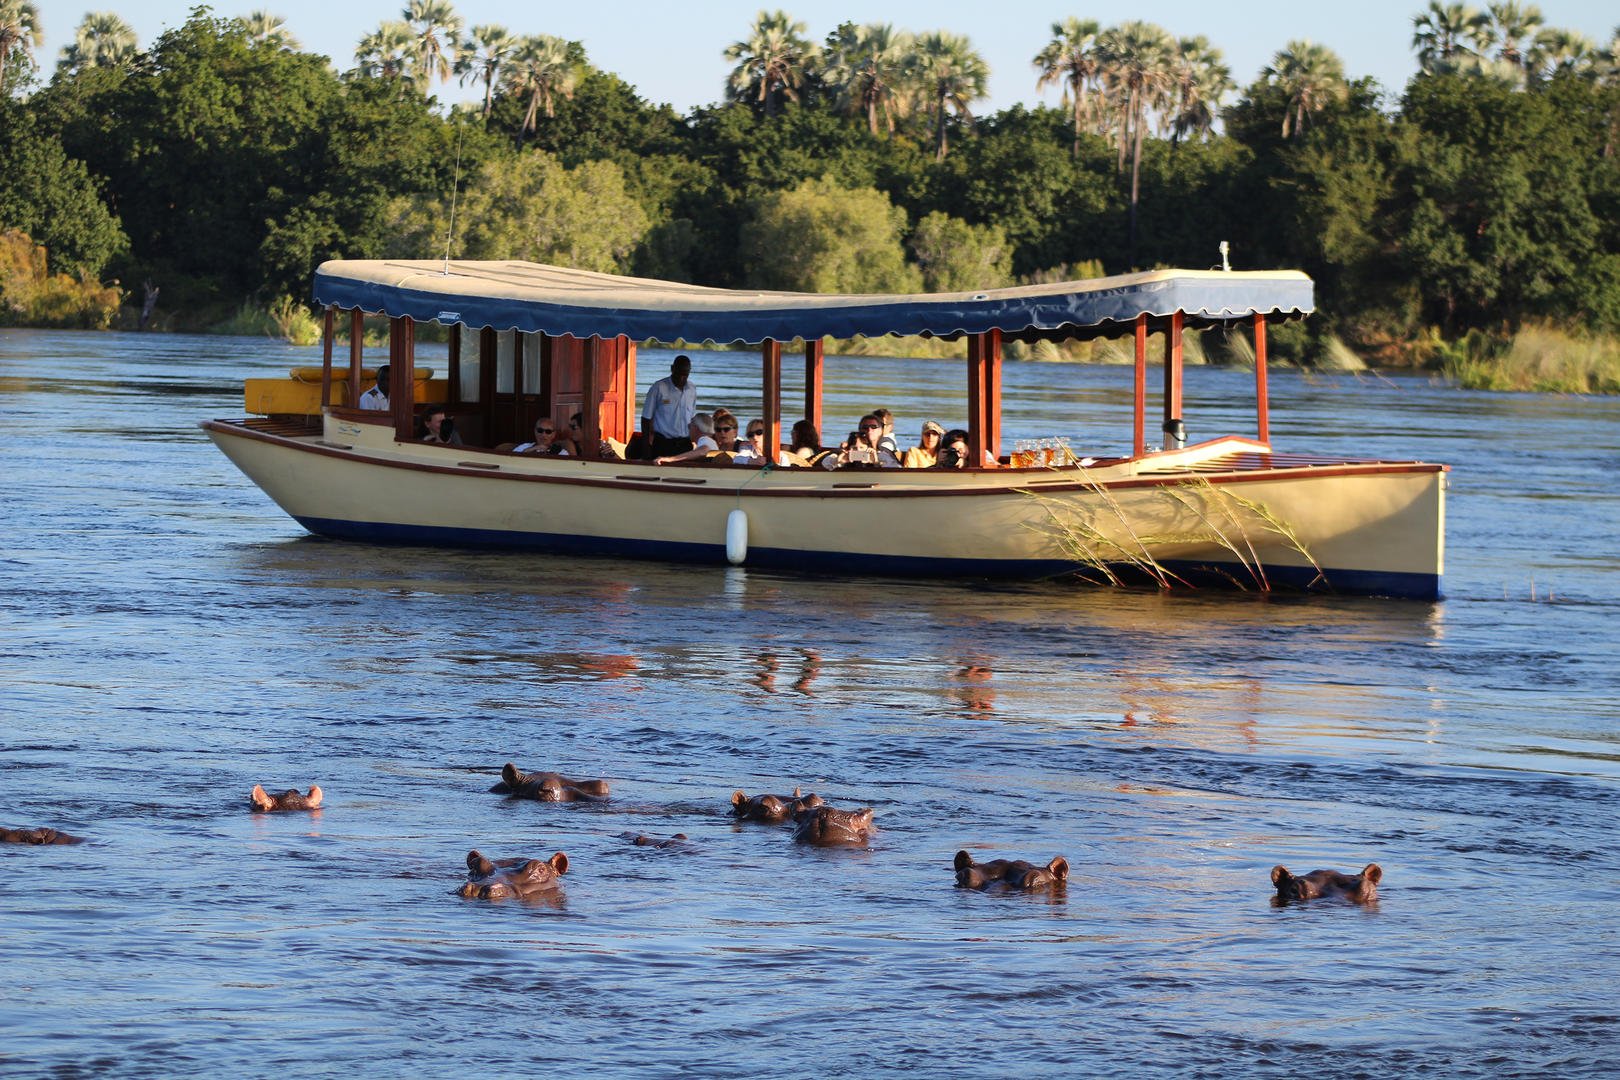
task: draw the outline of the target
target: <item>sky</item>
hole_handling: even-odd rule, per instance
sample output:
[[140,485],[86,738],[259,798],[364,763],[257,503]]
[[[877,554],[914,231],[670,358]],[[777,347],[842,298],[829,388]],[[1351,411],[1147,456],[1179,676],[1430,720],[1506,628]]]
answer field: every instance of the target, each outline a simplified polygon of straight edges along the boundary
[[[1157,22],[1179,38],[1203,34],[1225,54],[1239,87],[1248,85],[1288,41],[1303,38],[1327,45],[1342,57],[1351,78],[1369,75],[1397,94],[1416,68],[1411,43],[1413,15],[1426,6],[1419,0],[1367,0],[1345,5],[1309,0],[1250,0],[1216,5],[1205,0],[1137,0],[1130,4],[1077,4],[1014,0],[911,0],[815,2],[704,0],[691,4],[655,0],[533,5],[491,0],[453,0],[467,26],[496,22],[516,33],[547,33],[582,42],[593,65],[624,77],[648,102],[670,104],[679,112],[721,100],[729,68],[721,51],[744,36],[761,6],[780,7],[807,25],[810,38],[818,43],[841,22],[887,22],[912,31],[943,29],[968,36],[991,66],[990,98],[975,111],[983,115],[1018,103],[1058,105],[1060,91],[1036,92],[1032,57],[1051,39],[1050,24],[1070,15],[1093,18],[1106,25],[1134,17]],[[404,0],[213,0],[213,12],[225,18],[261,8],[283,16],[306,50],[326,54],[340,70],[352,67],[355,43],[384,20],[399,17]],[[165,29],[182,24],[196,0],[94,0],[93,8],[63,0],[34,0],[47,38],[39,56],[45,76],[88,10],[113,10],[134,27],[143,49]],[[1620,7],[1611,0],[1544,0],[1539,5],[1548,24],[1584,32],[1602,45],[1620,22]],[[441,100],[475,100],[476,87],[435,86]]]

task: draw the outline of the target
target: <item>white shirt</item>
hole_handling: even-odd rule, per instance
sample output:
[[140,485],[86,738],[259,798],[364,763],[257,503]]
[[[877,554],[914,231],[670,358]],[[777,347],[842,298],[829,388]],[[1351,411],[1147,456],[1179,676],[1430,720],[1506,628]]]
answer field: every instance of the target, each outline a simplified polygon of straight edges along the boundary
[[677,387],[671,375],[655,382],[648,390],[642,416],[644,421],[651,420],[654,434],[670,438],[687,438],[690,424],[697,411],[695,385],[689,377],[684,388]]
[[375,386],[364,393],[359,397],[359,408],[364,409],[386,411],[390,409],[390,403],[386,392],[379,387]]

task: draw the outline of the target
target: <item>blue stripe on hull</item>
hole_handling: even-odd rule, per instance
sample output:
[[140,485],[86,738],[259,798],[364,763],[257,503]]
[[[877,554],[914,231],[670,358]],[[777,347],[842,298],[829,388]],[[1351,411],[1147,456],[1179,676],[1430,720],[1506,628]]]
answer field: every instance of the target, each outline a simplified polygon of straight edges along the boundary
[[[376,543],[525,550],[557,554],[618,557],[724,565],[726,545],[624,538],[611,538],[307,518],[296,519],[311,532],[328,537]],[[1043,579],[1079,574],[1074,563],[1067,560],[1003,560],[877,555],[750,547],[745,564],[752,567],[837,574],[953,578]],[[1315,569],[1286,566],[1266,566],[1266,580],[1272,587],[1429,600],[1441,599],[1439,575],[1335,569],[1324,570],[1329,586],[1320,585]],[[1201,586],[1259,588],[1250,571],[1238,564],[1166,561],[1163,567],[1186,582]],[[1148,584],[1150,579],[1129,567],[1115,568],[1121,576]]]

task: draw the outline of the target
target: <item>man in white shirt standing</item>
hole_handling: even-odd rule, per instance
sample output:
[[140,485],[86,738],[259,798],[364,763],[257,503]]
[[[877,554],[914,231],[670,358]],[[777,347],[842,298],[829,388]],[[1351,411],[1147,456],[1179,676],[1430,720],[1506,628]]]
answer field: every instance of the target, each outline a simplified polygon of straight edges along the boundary
[[375,386],[360,395],[359,404],[360,409],[386,411],[390,409],[389,391],[391,366],[385,364],[377,369]]
[[645,455],[653,458],[681,454],[692,449],[694,444],[689,435],[689,427],[696,414],[696,389],[689,379],[691,359],[682,353],[673,360],[669,376],[654,383],[647,392],[642,419],[642,433]]

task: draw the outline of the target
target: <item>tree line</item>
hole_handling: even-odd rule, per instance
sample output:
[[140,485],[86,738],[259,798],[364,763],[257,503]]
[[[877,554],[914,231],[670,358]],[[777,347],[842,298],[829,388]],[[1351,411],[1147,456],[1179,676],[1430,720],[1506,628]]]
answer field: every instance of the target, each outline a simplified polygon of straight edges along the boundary
[[[39,12],[29,0],[0,0],[0,230],[22,231],[47,248],[55,270],[159,284],[167,308],[198,312],[307,293],[312,268],[327,257],[520,258],[723,286],[845,291],[981,288],[1163,266],[1210,267],[1225,239],[1239,268],[1301,267],[1316,277],[1322,317],[1311,325],[1387,362],[1430,333],[1510,332],[1528,320],[1620,334],[1620,30],[1603,46],[1547,24],[1534,4],[1430,4],[1411,18],[1419,71],[1398,95],[1348,73],[1324,44],[1292,40],[1248,87],[1237,87],[1218,47],[1137,19],[1113,25],[1067,17],[1031,44],[1030,89],[1061,88],[1063,104],[975,113],[987,94],[989,67],[965,35],[846,22],[817,43],[790,14],[766,10],[722,51],[732,68],[719,101],[681,113],[643,100],[625,78],[593,66],[580,43],[494,25],[465,27],[449,0],[415,0],[356,44],[352,67],[338,73],[267,12],[220,19],[203,8],[143,50],[117,15],[89,15],[46,77]],[[453,79],[481,90],[481,101],[442,109],[432,89]]]

